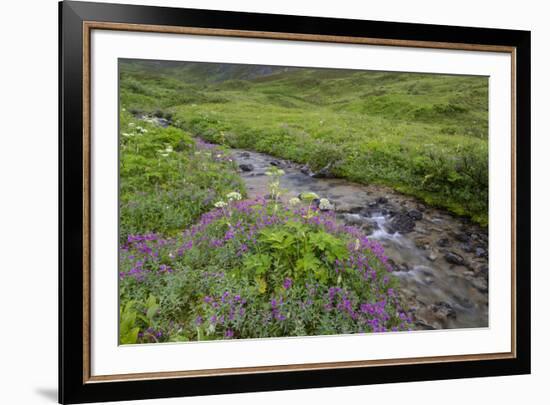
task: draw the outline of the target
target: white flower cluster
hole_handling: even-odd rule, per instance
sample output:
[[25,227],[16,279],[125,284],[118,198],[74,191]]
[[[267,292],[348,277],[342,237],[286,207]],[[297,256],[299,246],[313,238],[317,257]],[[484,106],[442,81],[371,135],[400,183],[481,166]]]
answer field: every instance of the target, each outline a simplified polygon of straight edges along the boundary
[[173,152],[173,150],[172,146],[168,145],[164,150],[157,150],[157,151],[161,156],[166,157],[171,153]]
[[142,133],[147,133],[148,131],[148,130],[140,126],[136,126],[136,130],[141,133],[144,134]]
[[289,200],[289,204],[292,206],[295,206],[299,204],[300,203],[300,199],[296,197],[294,197]]
[[322,210],[330,210],[334,207],[333,206],[327,198],[321,198],[319,202],[319,209]]
[[238,192],[231,192],[226,195],[228,196],[226,196],[229,201],[238,201],[242,199],[242,197],[240,193]]
[[228,204],[226,202],[222,201],[219,201],[214,204],[214,206],[217,208],[222,208],[227,206]]

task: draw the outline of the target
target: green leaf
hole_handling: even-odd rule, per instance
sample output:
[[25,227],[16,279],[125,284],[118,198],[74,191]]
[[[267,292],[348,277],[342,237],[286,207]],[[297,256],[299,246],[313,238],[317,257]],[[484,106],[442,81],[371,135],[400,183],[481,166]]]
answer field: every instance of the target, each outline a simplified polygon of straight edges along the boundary
[[323,263],[311,252],[307,252],[301,259],[297,260],[296,264],[297,268],[305,272],[309,271],[314,270]]
[[121,340],[120,340],[122,344],[135,344],[137,341],[138,336],[140,329],[139,327],[135,327],[121,335]]
[[152,320],[157,313],[159,308],[159,305],[154,305],[156,306],[152,306],[147,309],[146,317],[150,320]]
[[244,259],[243,264],[244,269],[247,271],[257,275],[262,275],[266,273],[271,267],[272,259],[269,255],[265,254],[255,254],[253,255],[249,255]]
[[257,277],[256,280],[257,287],[260,294],[264,294],[266,292],[267,288],[267,284],[264,278],[260,277]]

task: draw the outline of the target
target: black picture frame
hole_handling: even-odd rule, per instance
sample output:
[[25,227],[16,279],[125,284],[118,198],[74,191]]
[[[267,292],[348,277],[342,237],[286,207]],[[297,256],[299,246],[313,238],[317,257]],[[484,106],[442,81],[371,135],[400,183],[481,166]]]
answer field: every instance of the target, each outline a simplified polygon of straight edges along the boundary
[[[59,2],[59,202],[59,263],[59,403],[74,403],[266,391],[418,381],[521,374],[530,373],[531,343],[530,282],[530,180],[530,31],[525,31],[325,18],[113,4],[73,2]],[[82,190],[86,187],[83,137],[85,80],[83,70],[84,24],[89,21],[98,22],[265,32],[431,42],[514,47],[516,60],[515,124],[516,138],[515,159],[517,163],[515,181],[516,192],[515,229],[516,284],[515,289],[515,357],[502,359],[471,359],[462,361],[374,366],[206,376],[189,378],[181,377],[116,381],[88,382],[84,372],[85,328],[90,326],[85,323],[84,285],[85,279],[83,271],[85,232],[84,224],[85,202]]]

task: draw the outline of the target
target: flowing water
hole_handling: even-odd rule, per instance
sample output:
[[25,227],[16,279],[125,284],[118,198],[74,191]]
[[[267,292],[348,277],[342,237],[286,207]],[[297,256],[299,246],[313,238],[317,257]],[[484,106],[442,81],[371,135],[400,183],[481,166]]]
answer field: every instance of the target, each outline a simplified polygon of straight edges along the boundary
[[400,293],[414,314],[416,329],[488,327],[488,244],[487,231],[464,219],[455,217],[444,211],[424,205],[412,197],[400,194],[388,188],[372,185],[362,185],[342,179],[313,177],[307,168],[262,153],[233,149],[231,153],[240,168],[240,174],[246,185],[249,198],[268,195],[269,177],[264,174],[271,166],[278,166],[286,172],[281,179],[281,187],[287,191],[283,199],[295,197],[302,192],[313,191],[322,198],[328,198],[334,206],[338,221],[362,228],[369,237],[377,240],[383,245],[401,283]]

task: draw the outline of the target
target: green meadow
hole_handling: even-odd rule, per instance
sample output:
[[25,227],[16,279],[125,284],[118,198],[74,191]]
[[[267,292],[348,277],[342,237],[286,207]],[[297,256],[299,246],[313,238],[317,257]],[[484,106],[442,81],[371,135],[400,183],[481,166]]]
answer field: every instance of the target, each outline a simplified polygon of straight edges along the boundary
[[[125,60],[120,62],[120,101],[128,116],[146,114],[168,119],[174,128],[216,144],[259,151],[304,164],[316,170],[332,164],[332,175],[361,183],[384,185],[485,225],[488,219],[488,79],[484,77],[303,68],[264,67],[241,65],[135,61]],[[237,181],[227,178],[205,180],[220,185]],[[185,224],[176,221],[168,227],[174,229]]]

